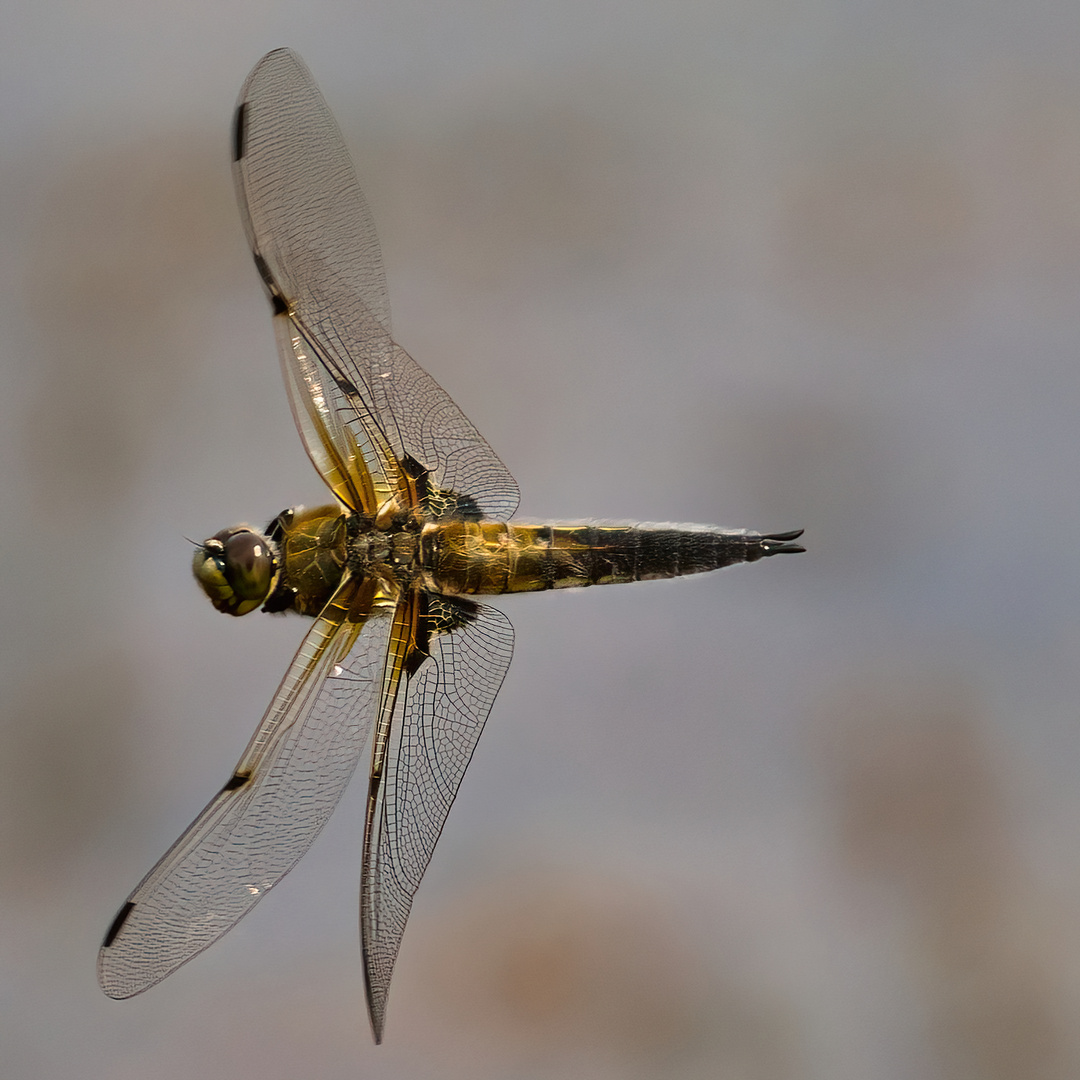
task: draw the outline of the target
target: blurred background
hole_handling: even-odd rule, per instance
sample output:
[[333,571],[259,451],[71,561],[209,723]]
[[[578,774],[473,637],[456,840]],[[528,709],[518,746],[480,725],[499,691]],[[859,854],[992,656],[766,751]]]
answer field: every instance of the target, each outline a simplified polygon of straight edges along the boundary
[[[736,1080],[1039,1080],[1080,1075],[1080,626],[1076,556],[1080,316],[1080,7],[1047,0],[1013,3],[483,2],[37,4],[9,0],[0,58],[0,551],[0,1071],[6,1077],[732,1078]],[[362,792],[357,784],[301,867],[223,942],[145,996],[118,1004],[97,989],[94,953],[120,902],[229,774],[305,628],[299,618],[220,618],[190,580],[188,540],[326,497],[296,438],[280,381],[267,306],[244,244],[232,193],[227,132],[240,83],[264,51],[288,44],[306,59],[344,130],[380,231],[398,340],[446,387],[518,478],[525,517],[699,521],[771,531],[805,527],[808,554],[694,579],[500,601],[517,628],[517,654],[416,904],[394,979],[384,1046],[370,1044],[356,930]]]

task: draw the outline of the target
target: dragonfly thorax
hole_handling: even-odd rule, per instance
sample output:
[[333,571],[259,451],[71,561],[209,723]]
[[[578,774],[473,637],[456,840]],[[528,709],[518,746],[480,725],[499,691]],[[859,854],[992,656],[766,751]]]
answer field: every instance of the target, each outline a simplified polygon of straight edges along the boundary
[[233,615],[243,615],[259,607],[268,612],[296,611],[313,617],[319,613],[341,583],[347,568],[356,577],[381,579],[392,592],[410,588],[419,571],[421,523],[416,515],[405,513],[380,521],[377,517],[347,512],[339,503],[307,510],[300,506],[283,511],[266,527],[265,534],[245,525],[223,530],[204,542],[197,551],[193,562],[194,576],[217,610]]
[[397,581],[402,587],[408,587],[416,575],[420,549],[418,528],[410,524],[396,524],[388,528],[373,528],[359,531],[349,542],[349,565],[353,572],[365,577],[376,576]]

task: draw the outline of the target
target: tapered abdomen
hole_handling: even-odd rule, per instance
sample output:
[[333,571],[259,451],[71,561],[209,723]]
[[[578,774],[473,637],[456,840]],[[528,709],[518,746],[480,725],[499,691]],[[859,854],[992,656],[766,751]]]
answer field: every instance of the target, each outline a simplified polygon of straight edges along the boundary
[[675,577],[714,570],[734,563],[750,561],[785,550],[803,550],[787,542],[797,534],[765,536],[755,533],[726,531],[706,526],[603,524],[543,525],[494,522],[456,522],[427,525],[423,531],[420,547],[421,572],[427,588],[447,594],[501,594]]

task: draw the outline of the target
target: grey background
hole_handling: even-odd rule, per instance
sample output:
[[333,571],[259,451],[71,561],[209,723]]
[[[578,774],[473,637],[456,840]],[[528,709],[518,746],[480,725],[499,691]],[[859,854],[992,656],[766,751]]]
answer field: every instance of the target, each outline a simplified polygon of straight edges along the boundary
[[[0,700],[0,1071],[6,1077],[734,1077],[740,1080],[1073,1077],[1080,1068],[1080,663],[1076,560],[1080,310],[1080,6],[1060,3],[597,3],[32,4],[8,3],[0,47],[0,542],[3,582]],[[362,799],[357,785],[302,866],[225,941],[141,999],[112,1003],[97,990],[93,959],[103,931],[129,890],[229,774],[304,628],[297,619],[221,619],[192,585],[187,541],[324,496],[291,428],[266,308],[234,207],[226,141],[233,100],[256,59],[286,43],[306,58],[344,129],[381,235],[398,338],[464,408],[521,483],[524,516],[701,521],[771,530],[806,526],[809,554],[694,580],[506,600],[518,652],[416,905],[391,994],[385,1046],[369,1044],[355,929]]]

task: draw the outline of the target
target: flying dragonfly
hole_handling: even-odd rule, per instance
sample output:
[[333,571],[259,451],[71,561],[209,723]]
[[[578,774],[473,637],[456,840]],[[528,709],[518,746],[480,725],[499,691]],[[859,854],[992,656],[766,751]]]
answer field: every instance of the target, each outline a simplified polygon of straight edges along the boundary
[[193,573],[215,607],[226,614],[293,611],[314,619],[236,769],[203,811],[134,890],[113,920],[99,953],[98,978],[106,995],[126,999],[155,985],[220,938],[296,865],[326,823],[369,744],[368,786],[360,885],[360,929],[368,1010],[376,1043],[382,1038],[389,983],[412,902],[511,659],[515,635],[505,614],[473,597],[682,576],[795,551],[802,530],[773,534],[674,524],[527,524],[512,520],[520,495],[511,474],[446,393],[393,341],[384,271],[373,222],[339,129],[307,68],[291,50],[279,49],[261,59],[241,89],[233,127],[234,176],[244,229],[270,305],[288,398],[305,450],[335,498],[329,506],[285,509],[262,532],[243,524],[212,535],[196,550]]

